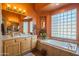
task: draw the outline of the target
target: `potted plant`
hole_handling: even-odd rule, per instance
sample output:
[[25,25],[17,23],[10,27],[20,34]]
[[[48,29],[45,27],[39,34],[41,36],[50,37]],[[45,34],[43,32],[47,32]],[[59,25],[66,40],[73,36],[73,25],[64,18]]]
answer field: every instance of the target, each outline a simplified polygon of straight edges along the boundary
[[45,29],[41,29],[39,33],[39,34],[42,39],[46,39],[46,33]]

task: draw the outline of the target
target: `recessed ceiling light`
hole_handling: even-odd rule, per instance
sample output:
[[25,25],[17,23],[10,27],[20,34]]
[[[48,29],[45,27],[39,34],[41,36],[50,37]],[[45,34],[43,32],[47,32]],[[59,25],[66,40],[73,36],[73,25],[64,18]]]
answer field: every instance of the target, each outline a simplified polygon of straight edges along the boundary
[[56,3],[56,5],[59,5],[59,3]]

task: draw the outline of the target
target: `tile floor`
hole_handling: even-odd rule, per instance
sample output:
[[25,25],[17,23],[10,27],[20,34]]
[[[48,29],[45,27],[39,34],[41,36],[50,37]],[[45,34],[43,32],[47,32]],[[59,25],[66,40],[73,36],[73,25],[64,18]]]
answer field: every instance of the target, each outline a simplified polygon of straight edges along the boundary
[[35,49],[33,50],[32,51],[27,53],[28,54],[24,54],[24,56],[41,56],[41,54],[39,50]]

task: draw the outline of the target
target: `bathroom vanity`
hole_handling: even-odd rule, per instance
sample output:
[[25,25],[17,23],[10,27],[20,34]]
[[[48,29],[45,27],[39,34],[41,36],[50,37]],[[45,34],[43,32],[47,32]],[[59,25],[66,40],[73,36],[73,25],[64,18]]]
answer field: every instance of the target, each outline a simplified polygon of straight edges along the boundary
[[2,36],[4,37],[0,38],[0,42],[1,46],[0,48],[2,51],[1,53],[0,51],[1,55],[8,56],[24,55],[23,54],[28,52],[35,48],[36,47],[37,37],[36,35],[21,35],[19,36],[10,37],[8,36]]

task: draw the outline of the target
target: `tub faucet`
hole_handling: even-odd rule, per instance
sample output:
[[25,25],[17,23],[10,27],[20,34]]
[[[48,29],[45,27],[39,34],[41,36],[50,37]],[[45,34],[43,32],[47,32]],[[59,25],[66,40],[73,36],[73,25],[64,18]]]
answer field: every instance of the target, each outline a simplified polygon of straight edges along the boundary
[[73,47],[69,42],[68,44],[68,48],[72,50],[73,48]]

